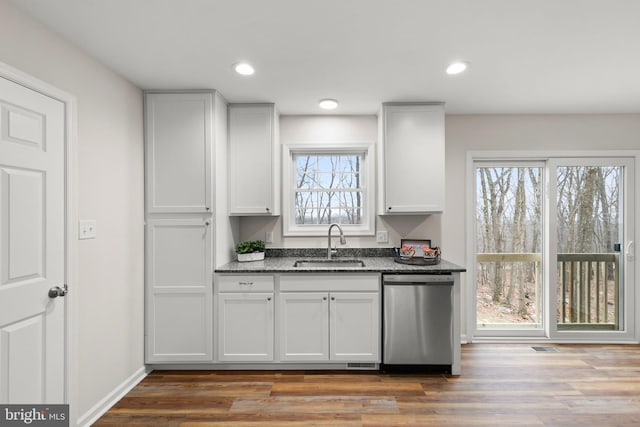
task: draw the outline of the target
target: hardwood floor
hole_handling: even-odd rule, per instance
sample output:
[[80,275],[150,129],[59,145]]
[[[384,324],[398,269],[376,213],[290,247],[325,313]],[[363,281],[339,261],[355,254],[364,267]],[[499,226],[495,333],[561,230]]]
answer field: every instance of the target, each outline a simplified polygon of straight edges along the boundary
[[462,346],[462,376],[456,377],[440,374],[389,374],[366,371],[328,372],[298,371],[260,372],[250,371],[154,371],[102,417],[94,426],[266,427],[329,426],[527,426],[640,426],[640,345],[546,345],[557,348],[559,352],[535,352],[529,344],[473,344]]

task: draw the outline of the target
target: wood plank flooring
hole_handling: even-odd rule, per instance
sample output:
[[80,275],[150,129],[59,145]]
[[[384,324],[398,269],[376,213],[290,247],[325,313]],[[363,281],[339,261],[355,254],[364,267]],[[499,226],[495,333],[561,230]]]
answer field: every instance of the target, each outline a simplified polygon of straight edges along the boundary
[[94,426],[265,427],[334,426],[356,427],[399,426],[640,426],[640,345],[546,345],[558,348],[559,352],[536,352],[527,344],[474,344],[462,346],[462,375],[457,377],[441,374],[391,374],[366,371],[242,371],[154,371],[96,422]]

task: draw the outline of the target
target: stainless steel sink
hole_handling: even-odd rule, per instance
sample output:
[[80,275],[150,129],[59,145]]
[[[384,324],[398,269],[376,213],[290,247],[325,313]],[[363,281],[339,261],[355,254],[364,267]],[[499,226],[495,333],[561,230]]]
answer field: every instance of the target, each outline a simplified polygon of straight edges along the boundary
[[307,260],[298,260],[294,262],[294,267],[325,267],[329,268],[334,267],[342,268],[351,267],[364,267],[365,265],[362,260],[346,259],[309,259]]

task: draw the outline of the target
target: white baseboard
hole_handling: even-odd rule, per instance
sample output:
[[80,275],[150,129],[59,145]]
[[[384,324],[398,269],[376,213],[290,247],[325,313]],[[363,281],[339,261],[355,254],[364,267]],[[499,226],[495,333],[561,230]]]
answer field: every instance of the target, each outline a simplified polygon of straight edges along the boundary
[[144,366],[137,371],[119,385],[111,392],[78,419],[77,425],[83,427],[89,427],[103,415],[125,395],[151,372],[151,370]]

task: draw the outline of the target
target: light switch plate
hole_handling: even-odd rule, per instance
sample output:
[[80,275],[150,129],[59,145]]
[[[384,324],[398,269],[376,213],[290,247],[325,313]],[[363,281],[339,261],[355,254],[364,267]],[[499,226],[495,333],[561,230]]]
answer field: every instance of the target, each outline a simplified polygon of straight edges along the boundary
[[376,242],[379,243],[388,243],[388,232],[385,230],[381,230],[376,233]]
[[273,232],[271,231],[267,231],[265,237],[265,243],[273,243]]
[[96,220],[79,220],[79,233],[78,238],[79,240],[88,239],[96,239]]

